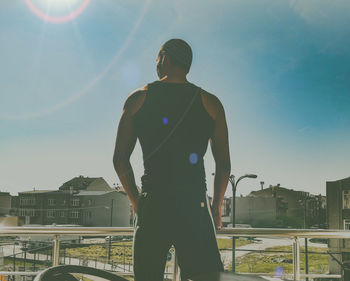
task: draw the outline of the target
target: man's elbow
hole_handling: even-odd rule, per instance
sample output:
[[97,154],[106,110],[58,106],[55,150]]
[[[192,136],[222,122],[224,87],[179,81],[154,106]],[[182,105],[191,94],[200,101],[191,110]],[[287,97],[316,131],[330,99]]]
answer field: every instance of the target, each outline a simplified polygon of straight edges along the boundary
[[113,156],[113,165],[116,171],[120,170],[124,166],[126,165],[124,164],[128,162],[128,159],[124,156],[120,154],[116,153]]
[[224,174],[230,174],[231,172],[231,166],[230,161],[223,161],[219,163],[218,163],[216,167],[217,173]]

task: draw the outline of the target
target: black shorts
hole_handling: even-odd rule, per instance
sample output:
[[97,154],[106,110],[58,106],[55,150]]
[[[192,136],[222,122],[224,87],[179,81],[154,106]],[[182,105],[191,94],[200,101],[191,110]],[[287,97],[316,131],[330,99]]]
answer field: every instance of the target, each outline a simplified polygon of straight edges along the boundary
[[174,245],[179,264],[182,281],[197,275],[212,272],[223,271],[223,266],[217,244],[214,225],[211,214],[209,202],[205,192],[200,192],[165,192],[157,195],[149,193],[143,192],[140,197],[137,213],[135,219],[135,227],[133,251],[135,281],[160,281],[164,279],[164,271],[168,252],[171,246]]

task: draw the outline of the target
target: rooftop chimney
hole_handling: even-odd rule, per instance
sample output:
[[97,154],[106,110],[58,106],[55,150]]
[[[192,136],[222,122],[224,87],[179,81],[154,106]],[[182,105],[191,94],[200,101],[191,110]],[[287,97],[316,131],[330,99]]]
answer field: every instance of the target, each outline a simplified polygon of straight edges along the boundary
[[265,181],[261,181],[260,184],[261,186],[261,190],[263,190],[264,182]]

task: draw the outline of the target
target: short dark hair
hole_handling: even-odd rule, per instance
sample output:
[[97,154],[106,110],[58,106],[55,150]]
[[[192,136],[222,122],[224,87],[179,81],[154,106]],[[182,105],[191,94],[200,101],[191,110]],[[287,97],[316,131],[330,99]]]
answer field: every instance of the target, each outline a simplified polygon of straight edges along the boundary
[[187,71],[188,72],[190,68],[192,61],[192,50],[188,43],[181,39],[171,39],[162,45],[162,46],[159,53],[162,54],[162,53],[167,55],[170,57],[171,63],[172,65],[177,66]]

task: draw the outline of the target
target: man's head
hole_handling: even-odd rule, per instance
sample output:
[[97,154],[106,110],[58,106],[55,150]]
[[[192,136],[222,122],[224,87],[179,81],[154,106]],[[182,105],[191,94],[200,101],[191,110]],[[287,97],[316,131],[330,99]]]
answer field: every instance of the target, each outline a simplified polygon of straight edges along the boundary
[[157,71],[159,78],[161,78],[176,70],[176,72],[181,72],[185,75],[188,73],[192,62],[192,52],[191,48],[184,40],[180,39],[171,39],[164,44],[160,49],[157,60]]

